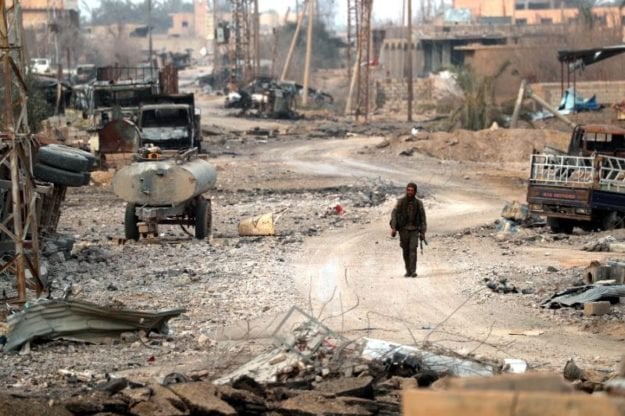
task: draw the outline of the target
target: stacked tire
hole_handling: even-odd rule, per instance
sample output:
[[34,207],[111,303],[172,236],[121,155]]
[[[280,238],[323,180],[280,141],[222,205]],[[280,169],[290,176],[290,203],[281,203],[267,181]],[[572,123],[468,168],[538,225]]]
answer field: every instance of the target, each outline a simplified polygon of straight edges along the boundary
[[88,185],[90,181],[90,170],[95,164],[96,159],[91,153],[72,147],[56,144],[52,144],[40,148],[36,156],[33,169],[35,178],[39,180],[62,186],[77,187]]

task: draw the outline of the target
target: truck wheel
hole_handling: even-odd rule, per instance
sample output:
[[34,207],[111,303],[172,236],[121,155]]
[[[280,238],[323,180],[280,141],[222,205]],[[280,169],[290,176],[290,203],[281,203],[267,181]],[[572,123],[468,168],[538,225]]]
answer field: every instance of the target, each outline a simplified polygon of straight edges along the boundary
[[68,151],[59,147],[44,146],[39,149],[36,156],[36,160],[37,162],[63,170],[77,173],[88,172],[91,166],[91,161],[82,155],[72,151]]
[[59,144],[50,144],[46,146],[49,148],[54,148],[62,150],[80,155],[86,158],[90,163],[90,167],[94,167],[96,163],[96,157],[91,153],[78,148]]
[[33,170],[35,178],[43,181],[52,183],[57,185],[61,185],[73,187],[79,187],[88,184],[88,175],[83,172],[72,172],[40,163],[35,163]]
[[136,205],[134,204],[128,203],[126,207],[124,221],[125,238],[128,240],[133,240],[138,241],[140,236],[138,226],[138,219],[135,212]]
[[549,217],[547,222],[553,233],[558,233],[571,234],[573,230],[574,226],[574,221],[558,218]]
[[195,212],[195,237],[201,240],[210,237],[212,226],[212,210],[211,201],[200,197],[197,202]]
[[604,230],[612,230],[623,227],[623,218],[618,212],[614,211],[610,211],[605,213],[605,214],[601,219],[601,228]]

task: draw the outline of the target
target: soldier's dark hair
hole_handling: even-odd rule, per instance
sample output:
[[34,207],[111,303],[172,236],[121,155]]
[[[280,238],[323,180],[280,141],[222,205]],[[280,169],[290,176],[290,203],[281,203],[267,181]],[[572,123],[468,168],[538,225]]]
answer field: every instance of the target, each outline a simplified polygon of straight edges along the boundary
[[406,188],[413,188],[416,194],[417,190],[417,186],[416,183],[412,182],[411,182],[407,184]]

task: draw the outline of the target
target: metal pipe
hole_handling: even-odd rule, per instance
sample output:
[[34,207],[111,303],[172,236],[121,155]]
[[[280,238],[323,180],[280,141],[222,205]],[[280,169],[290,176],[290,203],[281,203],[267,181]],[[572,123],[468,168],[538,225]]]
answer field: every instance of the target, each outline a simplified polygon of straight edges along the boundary
[[313,39],[313,31],[315,11],[315,0],[310,0],[309,3],[308,17],[307,38],[306,51],[305,62],[304,75],[303,86],[304,94],[302,98],[302,102],[303,106],[307,106],[308,102],[308,95],[310,72],[311,51],[312,47]]

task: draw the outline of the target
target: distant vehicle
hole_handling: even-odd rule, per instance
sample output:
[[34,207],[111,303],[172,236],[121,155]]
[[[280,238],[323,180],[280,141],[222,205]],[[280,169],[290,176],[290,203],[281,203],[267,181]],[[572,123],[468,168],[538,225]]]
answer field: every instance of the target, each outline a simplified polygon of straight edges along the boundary
[[137,125],[140,132],[139,148],[149,145],[157,146],[164,150],[183,150],[191,148],[200,148],[202,139],[201,135],[199,110],[195,107],[193,94],[186,95],[166,96],[158,97],[157,103],[143,104],[139,107]]
[[33,73],[40,74],[47,74],[51,72],[51,62],[49,59],[43,58],[35,58],[31,59],[31,70]]
[[625,129],[614,125],[579,125],[573,131],[567,152],[547,152],[532,155],[527,200],[531,213],[547,217],[547,222],[553,232],[571,233],[574,227],[579,227],[585,230],[608,230],[625,227]]
[[74,80],[73,80],[75,84],[84,84],[96,79],[97,69],[95,65],[91,64],[85,64],[83,65],[78,65],[75,71]]

